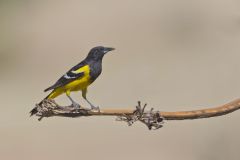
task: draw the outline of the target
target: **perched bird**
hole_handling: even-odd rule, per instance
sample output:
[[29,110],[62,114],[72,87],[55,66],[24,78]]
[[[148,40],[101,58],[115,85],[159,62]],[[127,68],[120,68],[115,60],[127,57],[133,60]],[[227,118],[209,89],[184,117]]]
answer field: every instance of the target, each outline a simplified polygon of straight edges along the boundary
[[65,93],[72,103],[72,105],[76,108],[80,108],[80,105],[71,98],[70,93],[70,92],[75,91],[82,91],[82,96],[87,102],[91,107],[91,109],[98,109],[100,108],[94,106],[86,97],[87,91],[88,86],[95,81],[102,71],[102,60],[105,54],[110,51],[114,50],[114,48],[105,47],[101,46],[99,46],[91,49],[86,58],[81,62],[72,68],[67,72],[59,79],[58,78],[57,82],[48,88],[44,90],[45,92],[51,90],[53,91],[44,99],[53,99],[62,94]]

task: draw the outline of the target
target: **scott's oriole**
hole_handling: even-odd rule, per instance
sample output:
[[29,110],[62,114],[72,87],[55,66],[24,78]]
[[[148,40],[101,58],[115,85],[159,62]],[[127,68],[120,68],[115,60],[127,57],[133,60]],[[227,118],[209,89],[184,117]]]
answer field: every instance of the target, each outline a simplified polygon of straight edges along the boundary
[[102,70],[102,60],[105,54],[110,51],[114,50],[114,48],[99,46],[91,49],[86,58],[81,62],[72,68],[61,77],[55,84],[44,90],[45,92],[51,90],[53,91],[44,99],[53,99],[62,94],[65,93],[72,103],[72,104],[75,108],[79,108],[81,106],[73,100],[70,96],[70,92],[73,91],[82,91],[82,96],[87,102],[91,107],[91,109],[98,109],[100,108],[94,106],[87,98],[86,96],[87,92],[87,87],[96,80],[99,75],[101,74]]

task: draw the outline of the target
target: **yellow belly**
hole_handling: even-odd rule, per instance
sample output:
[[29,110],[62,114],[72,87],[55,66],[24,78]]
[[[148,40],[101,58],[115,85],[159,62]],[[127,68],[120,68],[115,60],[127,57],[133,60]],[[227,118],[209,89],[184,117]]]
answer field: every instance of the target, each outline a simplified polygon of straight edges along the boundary
[[79,72],[84,72],[84,76],[80,77],[80,78],[73,81],[69,83],[64,86],[57,88],[52,91],[48,97],[48,99],[52,99],[55,98],[60,95],[64,93],[70,94],[71,91],[79,91],[85,89],[91,84],[90,79],[90,70],[88,65],[86,66],[85,66],[76,71],[76,73]]
[[83,76],[83,77],[73,81],[68,84],[64,86],[63,87],[64,90],[77,91],[82,90],[88,87],[89,84],[90,86],[90,76],[88,75],[87,75]]

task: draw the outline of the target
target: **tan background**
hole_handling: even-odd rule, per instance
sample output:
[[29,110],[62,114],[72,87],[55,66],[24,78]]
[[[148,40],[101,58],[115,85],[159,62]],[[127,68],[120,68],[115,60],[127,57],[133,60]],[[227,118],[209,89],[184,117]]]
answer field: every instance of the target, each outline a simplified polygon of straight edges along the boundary
[[[240,135],[240,115],[238,111],[222,117],[201,120],[187,121],[176,121],[166,122],[164,128],[156,131],[148,131],[146,127],[138,123],[130,127],[123,123],[113,121],[115,117],[69,118],[51,118],[38,122],[36,117],[29,118],[29,110],[47,94],[42,91],[54,82],[66,71],[85,57],[90,48],[99,45],[114,47],[118,50],[108,54],[104,59],[103,73],[97,81],[90,87],[88,96],[90,100],[101,107],[133,107],[138,100],[148,102],[149,106],[162,110],[168,111],[194,109],[222,104],[239,97],[240,89],[239,85],[240,79],[240,2],[236,0],[204,0],[200,1],[190,0],[140,0],[123,1],[103,0],[99,1],[81,0],[54,1],[50,0],[24,0],[6,1],[0,0],[0,73],[1,102],[0,123],[0,159],[12,160],[17,159],[30,160],[55,159],[59,160],[72,159],[133,159],[144,160],[148,159],[181,160],[239,160]],[[63,104],[70,103],[64,95],[56,99]],[[73,93],[74,98],[83,104],[80,93]]]

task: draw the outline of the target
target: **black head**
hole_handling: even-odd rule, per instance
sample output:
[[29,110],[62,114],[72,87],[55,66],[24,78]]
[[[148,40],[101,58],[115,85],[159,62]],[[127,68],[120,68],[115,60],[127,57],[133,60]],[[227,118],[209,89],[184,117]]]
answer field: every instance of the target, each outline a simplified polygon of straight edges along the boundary
[[93,60],[97,61],[98,60],[102,60],[103,56],[108,52],[114,50],[114,48],[99,46],[92,48],[88,54],[88,57],[87,55],[86,60]]

